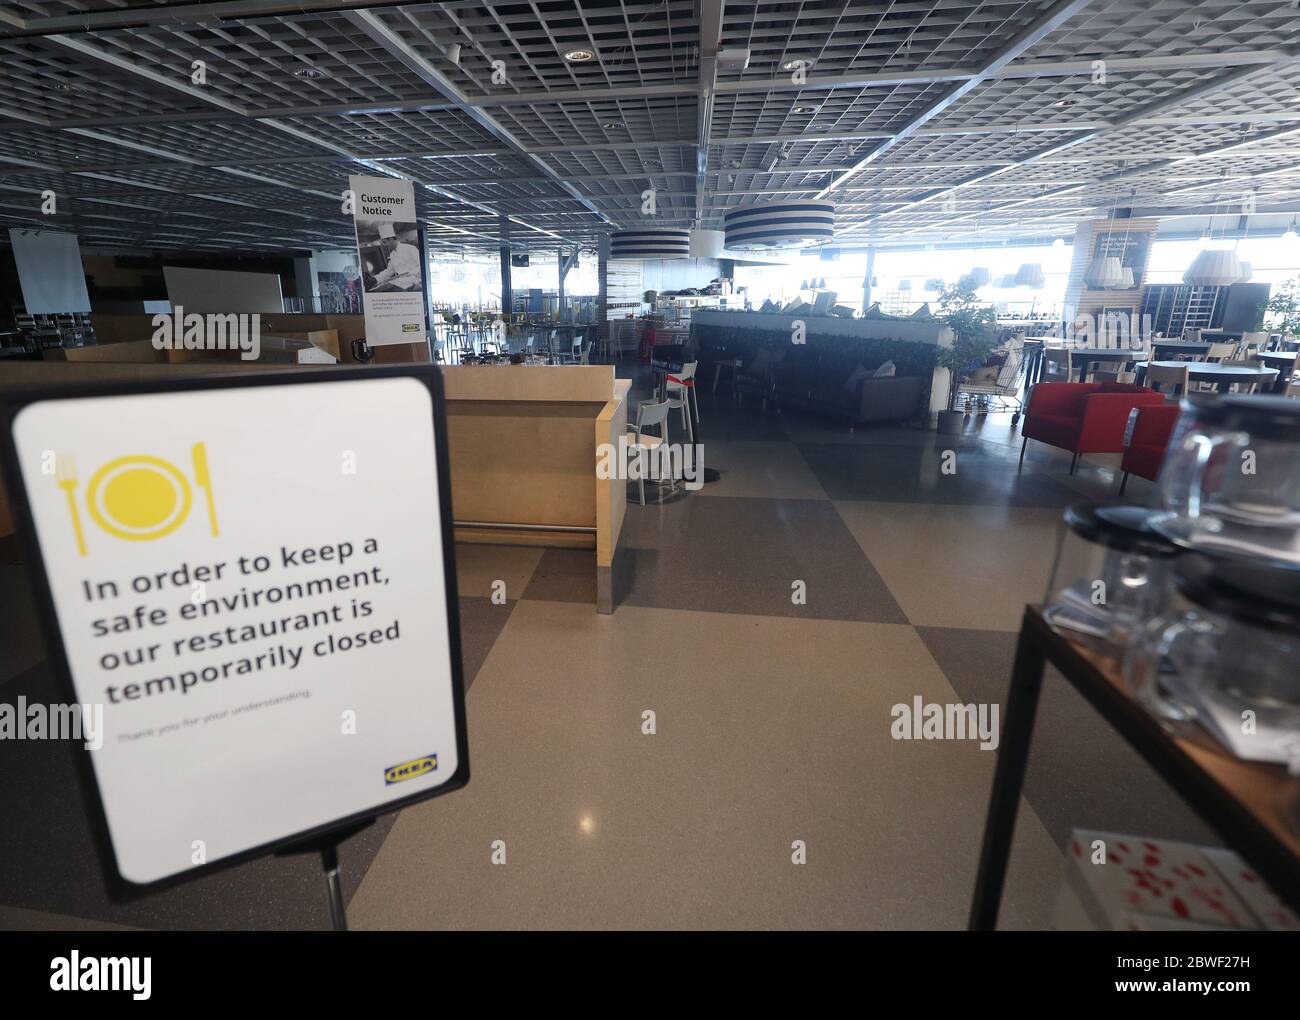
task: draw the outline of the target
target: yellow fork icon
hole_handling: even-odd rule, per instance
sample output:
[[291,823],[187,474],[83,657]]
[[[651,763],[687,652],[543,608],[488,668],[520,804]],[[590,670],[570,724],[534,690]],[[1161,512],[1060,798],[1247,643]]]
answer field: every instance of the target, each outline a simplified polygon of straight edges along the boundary
[[76,487],[78,482],[74,459],[71,454],[56,456],[56,472],[57,484],[64,490],[69,508],[79,553],[83,557],[87,555],[87,551],[76,496]]

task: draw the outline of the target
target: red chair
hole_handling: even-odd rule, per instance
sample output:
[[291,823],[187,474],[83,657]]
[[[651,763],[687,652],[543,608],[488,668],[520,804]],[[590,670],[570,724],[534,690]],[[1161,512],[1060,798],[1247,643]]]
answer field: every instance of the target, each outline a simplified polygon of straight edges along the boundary
[[1136,418],[1121,464],[1123,474],[1118,492],[1123,494],[1130,474],[1136,474],[1154,482],[1157,478],[1174,428],[1179,416],[1180,410],[1177,404],[1165,404],[1160,406],[1144,405],[1135,410]]
[[1124,435],[1130,411],[1135,407],[1162,404],[1165,398],[1161,394],[1137,385],[1114,383],[1087,383],[1045,382],[1034,385],[1027,403],[1022,430],[1023,440],[1020,461],[1022,467],[1028,440],[1034,439],[1073,453],[1069,474],[1075,473],[1079,456],[1085,453],[1123,453]]

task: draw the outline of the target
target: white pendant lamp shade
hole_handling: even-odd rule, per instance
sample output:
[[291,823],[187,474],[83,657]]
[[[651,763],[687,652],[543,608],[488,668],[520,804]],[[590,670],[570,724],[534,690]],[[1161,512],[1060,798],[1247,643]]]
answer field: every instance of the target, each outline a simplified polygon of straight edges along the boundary
[[726,249],[753,249],[795,247],[831,241],[834,230],[834,205],[828,201],[809,201],[769,202],[728,211],[724,219]]
[[1088,273],[1088,282],[1091,287],[1099,289],[1115,289],[1121,286],[1123,282],[1123,268],[1118,257],[1104,256],[1095,260]]
[[1045,276],[1040,263],[1021,264],[1015,276],[1015,282],[1017,286],[1024,286],[1039,290],[1045,286]]
[[1135,280],[1133,271],[1131,267],[1121,267],[1121,281],[1117,288],[1123,290],[1132,290],[1135,286]]
[[723,231],[715,230],[695,229],[690,231],[690,248],[689,253],[691,258],[716,258],[721,256],[724,248],[725,235]]
[[611,235],[610,259],[684,259],[690,257],[690,231],[684,229],[659,228],[655,229],[635,229],[616,231]]
[[1182,279],[1186,284],[1198,286],[1227,286],[1240,281],[1244,278],[1241,265],[1235,252],[1224,250],[1203,250],[1196,257]]

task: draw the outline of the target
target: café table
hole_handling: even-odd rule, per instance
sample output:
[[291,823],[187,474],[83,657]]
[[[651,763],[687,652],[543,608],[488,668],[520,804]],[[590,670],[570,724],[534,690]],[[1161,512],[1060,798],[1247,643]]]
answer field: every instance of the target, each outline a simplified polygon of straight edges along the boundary
[[1274,388],[1279,392],[1285,389],[1286,383],[1291,377],[1295,370],[1297,358],[1300,357],[1300,352],[1260,351],[1254,355],[1264,366],[1278,369],[1278,376]]
[[1154,339],[1151,342],[1155,357],[1159,358],[1167,354],[1173,356],[1202,356],[1207,355],[1213,345],[1211,342],[1198,342],[1178,340]]
[[[1214,384],[1218,392],[1226,392],[1231,385],[1244,383],[1256,383],[1262,386],[1272,383],[1279,373],[1276,369],[1231,366],[1208,362],[1152,361],[1148,364],[1163,368],[1188,369],[1190,381],[1209,382]],[[1143,382],[1145,375],[1145,367],[1139,371],[1139,382]]]

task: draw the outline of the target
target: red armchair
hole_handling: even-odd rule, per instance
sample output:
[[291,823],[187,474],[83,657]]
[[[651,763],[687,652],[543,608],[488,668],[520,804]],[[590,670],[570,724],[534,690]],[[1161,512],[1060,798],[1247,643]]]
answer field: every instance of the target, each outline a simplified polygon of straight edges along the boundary
[[1157,479],[1174,428],[1181,411],[1176,403],[1159,405],[1144,405],[1136,409],[1136,419],[1122,461],[1121,468],[1124,473],[1118,491],[1123,494],[1130,474],[1135,474],[1153,481]]
[[1135,407],[1162,404],[1164,395],[1140,386],[1117,383],[1087,383],[1043,382],[1034,386],[1027,403],[1022,431],[1023,438],[1020,462],[1022,466],[1029,439],[1034,439],[1074,453],[1070,468],[1071,475],[1075,472],[1079,456],[1085,453],[1120,453],[1124,451],[1124,435],[1130,411]]

